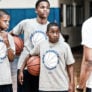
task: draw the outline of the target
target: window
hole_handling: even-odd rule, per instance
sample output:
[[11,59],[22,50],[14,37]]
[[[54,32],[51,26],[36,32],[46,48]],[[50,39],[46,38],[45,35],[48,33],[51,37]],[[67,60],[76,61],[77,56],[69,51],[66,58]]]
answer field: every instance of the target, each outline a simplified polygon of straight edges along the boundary
[[84,10],[82,5],[76,5],[76,26],[81,26],[83,22],[84,18]]
[[73,26],[73,6],[71,5],[66,5],[66,26]]
[[[61,4],[61,24],[64,27],[80,26],[83,22],[84,21],[84,8],[83,5],[76,5],[76,3],[72,3],[72,4]],[[92,7],[91,10],[92,10]],[[92,3],[91,3],[92,4]],[[92,5],[91,5],[92,6]],[[92,13],[92,12],[91,12]]]
[[90,3],[90,16],[92,16],[92,0]]
[[64,27],[68,27],[73,26],[73,6],[71,5],[61,4],[61,23],[62,23]]

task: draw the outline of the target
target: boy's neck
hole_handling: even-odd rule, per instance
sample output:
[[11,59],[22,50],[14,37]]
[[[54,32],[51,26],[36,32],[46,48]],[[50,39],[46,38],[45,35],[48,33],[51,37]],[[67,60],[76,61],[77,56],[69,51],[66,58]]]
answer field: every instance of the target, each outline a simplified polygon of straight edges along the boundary
[[47,18],[42,18],[44,19],[37,17],[37,22],[41,24],[46,24],[47,22]]
[[54,42],[53,42],[49,41],[49,43],[54,44],[56,44],[60,41]]

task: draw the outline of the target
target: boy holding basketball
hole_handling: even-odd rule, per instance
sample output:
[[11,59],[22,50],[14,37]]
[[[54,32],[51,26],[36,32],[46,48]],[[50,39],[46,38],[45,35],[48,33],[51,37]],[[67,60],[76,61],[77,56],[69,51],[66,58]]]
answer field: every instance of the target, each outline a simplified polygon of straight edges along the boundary
[[74,92],[75,87],[74,86],[74,72],[73,65],[75,61],[72,54],[71,50],[68,44],[59,40],[60,38],[60,31],[59,26],[55,23],[50,23],[50,25],[49,23],[47,27],[47,31],[46,33],[48,37],[48,39],[41,42],[39,43],[41,44],[36,45],[33,50],[30,51],[30,55],[27,56],[24,63],[23,64],[21,68],[20,77],[19,75],[20,79],[20,83],[22,83],[23,77],[23,72],[22,72],[24,68],[26,65],[28,59],[31,54],[31,56],[34,55],[40,55],[40,69],[39,86],[39,91],[42,92]]
[[[22,52],[19,58],[18,63],[18,73],[19,73],[21,66],[24,61],[24,60],[29,53],[29,51],[33,49],[35,45],[39,43],[40,40],[45,39],[46,39],[46,35],[45,37],[46,33],[47,25],[49,23],[47,19],[50,11],[50,4],[48,0],[37,0],[35,7],[36,12],[37,16],[36,18],[28,19],[26,19],[17,24],[13,29],[14,30],[10,33],[14,35],[20,35],[18,34],[24,33],[24,47]],[[29,74],[26,68],[23,72],[24,78],[22,85],[18,82],[18,92],[38,92],[38,84],[39,76],[34,76]],[[64,40],[62,36],[61,35],[61,39]]]
[[0,9],[0,92],[13,92],[12,87],[11,71],[10,67],[10,63],[8,62],[13,61],[15,52],[15,47],[13,37],[11,37],[11,35],[4,31],[6,31],[7,30],[9,26],[10,16],[6,11]]
[[[23,33],[24,33],[24,47],[22,52],[20,56],[19,55],[18,66],[18,74],[19,72],[19,71],[23,62],[25,58],[29,53],[29,51],[33,48],[32,43],[30,40],[31,36],[33,38],[31,34],[42,33],[42,34],[46,33],[47,24],[49,23],[47,19],[49,14],[50,8],[50,4],[48,0],[37,0],[35,7],[36,9],[35,8],[37,15],[37,17],[36,18],[28,19],[23,20],[15,26],[11,32],[11,34],[15,35],[19,35]],[[18,88],[17,92],[38,92],[38,86],[39,76],[34,76],[29,74],[26,68],[23,72],[24,72],[24,80],[22,85],[18,82],[17,88]]]

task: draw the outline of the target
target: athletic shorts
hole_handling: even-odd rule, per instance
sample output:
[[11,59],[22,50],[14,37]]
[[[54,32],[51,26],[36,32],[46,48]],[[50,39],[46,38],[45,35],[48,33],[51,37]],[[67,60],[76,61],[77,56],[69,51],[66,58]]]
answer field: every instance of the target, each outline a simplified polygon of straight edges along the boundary
[[92,92],[92,88],[86,88],[86,91],[84,92]]
[[41,92],[69,92],[67,91],[38,91]]
[[13,92],[12,85],[13,84],[8,84],[10,85],[0,85],[0,92]]
[[[39,92],[38,89],[39,84],[38,86],[39,82],[39,76],[34,76],[30,74],[29,73],[27,70],[24,70],[23,74],[24,72],[24,78],[23,85],[20,85],[20,84],[17,79],[17,86],[18,84],[17,91],[20,92]],[[19,71],[18,69],[18,71],[17,74]],[[18,80],[18,77],[17,78]]]

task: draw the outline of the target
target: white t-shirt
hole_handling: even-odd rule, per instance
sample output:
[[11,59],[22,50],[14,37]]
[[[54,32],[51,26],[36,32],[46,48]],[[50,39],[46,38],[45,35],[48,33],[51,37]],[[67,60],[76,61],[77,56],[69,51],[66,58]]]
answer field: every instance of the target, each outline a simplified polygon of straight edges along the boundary
[[[0,37],[0,85],[3,85],[12,84],[11,75],[10,64],[9,60],[7,56],[7,48],[4,42],[3,43],[3,39],[4,38]],[[9,44],[10,42],[10,46],[13,50],[15,54],[15,46],[14,41],[12,36],[8,34]]]
[[[82,30],[82,45],[84,45],[90,48],[92,48],[92,17],[90,18],[83,23]],[[87,81],[86,86],[90,88],[92,88],[92,72],[91,74]]]
[[[49,22],[45,23],[47,24],[42,24],[38,23],[36,18],[32,18],[34,19],[26,19],[22,21],[13,29],[13,33],[17,35],[22,34],[20,33],[24,33],[24,48],[20,56],[18,63],[18,68],[19,70],[24,60],[31,49],[33,49],[34,45],[38,44],[40,41],[40,40],[45,39],[46,39],[46,33],[45,35],[47,28],[47,26]],[[61,40],[64,41],[63,37],[61,35]]]
[[69,86],[69,80],[67,71],[66,66],[67,65],[73,64],[75,62],[70,48],[68,44],[64,42],[62,42],[60,41],[54,44],[50,43],[47,40],[42,42],[41,42],[39,47],[39,45],[35,47],[34,48],[34,49],[30,51],[30,54],[33,55],[37,55],[37,54],[39,55],[40,54],[41,63],[40,66],[40,70],[39,85],[39,90],[46,91],[63,91],[68,90]]

